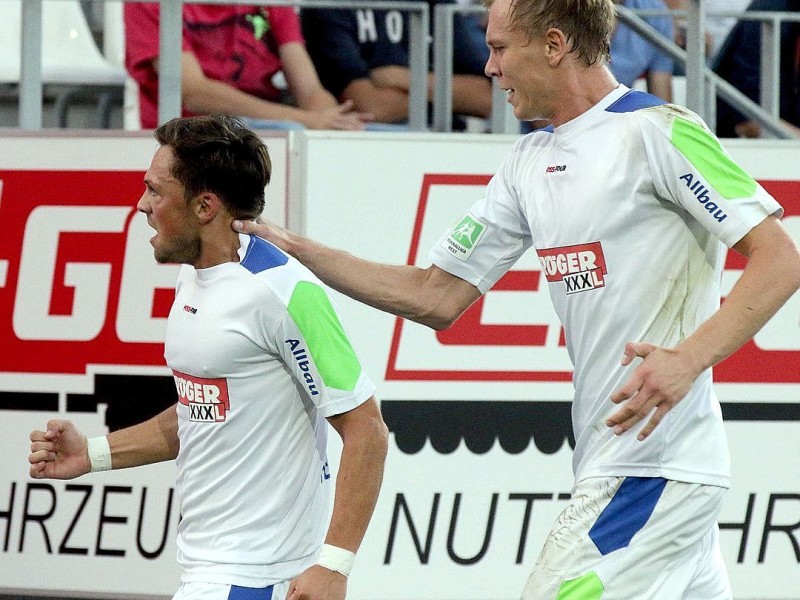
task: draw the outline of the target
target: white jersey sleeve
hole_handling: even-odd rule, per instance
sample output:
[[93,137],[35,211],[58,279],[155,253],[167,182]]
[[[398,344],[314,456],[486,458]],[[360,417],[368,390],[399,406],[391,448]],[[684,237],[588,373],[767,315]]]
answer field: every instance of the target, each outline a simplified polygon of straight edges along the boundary
[[322,416],[329,417],[351,410],[365,401],[375,393],[374,386],[364,373],[359,360],[342,326],[340,316],[326,290],[319,284],[309,281],[299,281],[295,285],[286,305],[286,315],[281,321],[276,335],[273,339],[278,352],[304,390],[309,399],[316,405]]
[[[451,227],[444,234],[428,253],[433,263],[476,286],[482,294],[488,291],[511,267],[531,245],[531,236],[518,192],[513,184],[516,152],[512,152],[504,161],[496,174],[491,178],[484,197],[472,206],[470,210]],[[482,251],[473,255],[473,251],[479,242]]]
[[670,200],[687,211],[703,226],[729,247],[733,247],[752,227],[754,223],[764,218],[765,211],[780,217],[783,211],[775,199],[771,196],[729,156],[719,141],[696,115],[684,108],[673,105],[662,105],[640,111],[643,120],[642,129],[643,141],[654,178],[654,184],[659,195]]

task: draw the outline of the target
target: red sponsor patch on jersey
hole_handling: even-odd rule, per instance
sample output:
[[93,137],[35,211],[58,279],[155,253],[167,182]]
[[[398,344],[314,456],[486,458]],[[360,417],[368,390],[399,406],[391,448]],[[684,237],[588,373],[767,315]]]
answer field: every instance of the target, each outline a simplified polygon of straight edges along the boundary
[[198,377],[173,370],[173,375],[180,403],[189,407],[189,420],[197,422],[224,422],[230,409],[230,401],[226,378],[206,378]]
[[548,282],[565,282],[568,294],[606,286],[604,277],[607,272],[605,259],[600,241],[583,244],[536,250],[542,265],[542,270]]

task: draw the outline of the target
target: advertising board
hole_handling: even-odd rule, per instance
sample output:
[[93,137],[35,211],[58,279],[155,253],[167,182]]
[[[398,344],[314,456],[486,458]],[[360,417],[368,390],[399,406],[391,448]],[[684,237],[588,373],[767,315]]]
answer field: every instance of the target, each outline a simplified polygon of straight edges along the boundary
[[[0,356],[0,517],[0,590],[37,590],[50,594],[169,598],[178,584],[174,537],[178,517],[172,464],[96,474],[69,482],[35,481],[27,477],[28,432],[54,417],[71,418],[90,436],[137,422],[175,401],[175,386],[163,364],[163,330],[177,268],[153,262],[146,221],[132,209],[142,190],[142,175],[156,146],[150,137],[104,137],[67,140],[12,136],[0,138],[0,304],[3,349]],[[377,387],[391,438],[383,491],[348,587],[352,600],[499,600],[517,598],[550,525],[569,497],[571,486],[570,366],[560,328],[545,291],[540,259],[531,251],[447,332],[435,332],[336,295],[356,350]],[[427,265],[427,252],[445,228],[457,221],[478,198],[514,139],[507,136],[302,133],[267,139],[276,166],[267,217],[300,229],[319,241],[383,263]],[[800,598],[800,374],[800,295],[796,295],[753,340],[715,370],[734,466],[734,482],[721,516],[723,550],[738,600]],[[732,143],[728,150],[785,206],[784,226],[800,241],[800,176],[792,166],[800,163],[800,147],[779,142]],[[744,264],[731,253],[724,272],[723,293],[728,293]],[[335,469],[338,447],[334,438],[329,451]]]

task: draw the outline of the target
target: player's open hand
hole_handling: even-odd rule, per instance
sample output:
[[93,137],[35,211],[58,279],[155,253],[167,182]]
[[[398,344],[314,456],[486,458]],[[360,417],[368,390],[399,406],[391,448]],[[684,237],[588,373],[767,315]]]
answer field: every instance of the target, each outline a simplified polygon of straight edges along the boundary
[[30,465],[30,476],[36,479],[50,478],[55,479],[71,479],[88,473],[90,469],[86,438],[69,420],[49,420],[46,431],[36,430],[30,433],[31,453],[28,458]]
[[342,574],[318,565],[313,565],[290,582],[286,600],[344,600],[346,595],[347,577]]
[[636,438],[643,441],[657,427],[667,413],[685,397],[699,373],[689,360],[676,349],[669,349],[646,343],[627,343],[621,365],[629,365],[637,358],[644,359],[626,383],[611,395],[611,401],[623,406],[607,419],[606,425],[614,428],[614,433],[619,435],[629,430],[640,421],[649,416],[649,419]]

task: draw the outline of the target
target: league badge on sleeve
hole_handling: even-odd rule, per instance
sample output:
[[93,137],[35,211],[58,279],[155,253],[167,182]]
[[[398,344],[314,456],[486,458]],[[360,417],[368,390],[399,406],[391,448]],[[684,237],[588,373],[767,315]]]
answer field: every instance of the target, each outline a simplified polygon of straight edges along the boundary
[[483,235],[486,229],[486,225],[469,213],[455,225],[449,234],[442,243],[442,247],[461,261],[466,261]]

